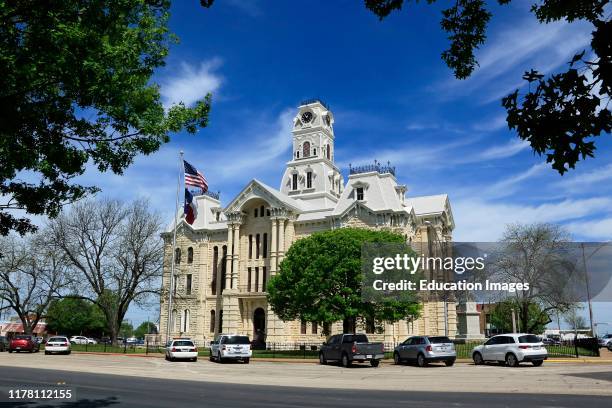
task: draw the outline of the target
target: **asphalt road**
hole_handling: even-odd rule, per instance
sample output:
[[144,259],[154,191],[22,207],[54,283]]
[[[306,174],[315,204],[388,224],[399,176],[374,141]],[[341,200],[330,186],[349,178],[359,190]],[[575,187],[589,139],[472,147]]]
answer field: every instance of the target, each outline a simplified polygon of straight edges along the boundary
[[612,397],[569,395],[432,392],[416,392],[331,389],[228,384],[109,375],[26,368],[11,368],[3,373],[2,389],[11,386],[25,387],[50,386],[65,382],[65,386],[76,389],[76,401],[51,403],[47,402],[38,403],[24,402],[0,403],[0,407],[46,407],[57,406],[66,408],[79,407],[95,408],[108,407],[347,407],[355,408],[369,407],[487,407],[519,407],[523,408],[540,407],[611,407]]

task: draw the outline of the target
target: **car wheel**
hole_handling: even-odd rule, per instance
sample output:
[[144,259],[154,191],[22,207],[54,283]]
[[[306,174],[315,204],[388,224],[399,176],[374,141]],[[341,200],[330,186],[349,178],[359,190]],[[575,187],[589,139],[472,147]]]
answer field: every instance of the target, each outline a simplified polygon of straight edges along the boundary
[[35,351],[32,349],[31,349],[27,352],[32,353]]
[[445,365],[449,367],[454,365],[455,361],[455,359],[451,359],[453,360],[449,360],[445,361]]
[[250,362],[250,358],[245,358],[244,361],[245,364],[249,364]]
[[45,351],[45,355],[49,355],[50,353],[47,351]]
[[327,363],[327,361],[323,353],[319,353],[319,361],[320,365],[326,365]]
[[420,367],[425,367],[427,364],[427,362],[423,354],[419,354],[417,357],[417,365]]
[[380,360],[371,360],[370,363],[372,367],[378,367],[380,363]]
[[519,362],[516,356],[512,353],[507,353],[505,361],[507,366],[512,367],[517,367],[519,364]]
[[341,358],[341,363],[343,367],[347,368],[351,366],[351,362],[349,359],[347,354],[345,353],[344,353]]
[[482,355],[478,352],[477,352],[473,354],[473,360],[475,365],[480,365],[484,364],[484,361]]
[[70,355],[71,353],[71,352],[69,349],[66,353],[66,355]]
[[211,361],[211,363],[214,359],[212,355],[213,354],[209,354],[209,361]]
[[543,360],[535,360],[533,361],[532,362],[533,366],[539,367],[540,366],[543,364]]
[[395,352],[393,356],[394,364],[397,365],[401,364],[401,361],[399,353]]
[[221,353],[219,352],[217,356],[217,360],[219,363],[223,363],[226,361],[221,357]]
[[9,353],[13,353],[13,350],[9,349],[8,351]]
[[196,357],[192,359],[193,362],[197,362],[197,357]]
[[607,349],[612,352],[612,343],[610,343],[609,345],[608,343]]

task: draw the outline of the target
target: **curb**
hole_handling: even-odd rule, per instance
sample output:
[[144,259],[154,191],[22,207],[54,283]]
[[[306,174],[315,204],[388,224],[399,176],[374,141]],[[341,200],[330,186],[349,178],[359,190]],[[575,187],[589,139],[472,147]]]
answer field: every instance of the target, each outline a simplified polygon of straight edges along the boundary
[[[74,354],[79,354],[111,356],[120,356],[146,358],[164,358],[162,354],[153,353],[149,354],[131,353],[113,353],[95,352],[73,351]],[[252,357],[252,362],[262,362],[285,363],[317,364],[319,363],[318,359],[304,359],[272,358],[265,358]],[[599,360],[579,358],[580,359],[564,359],[550,358],[545,361],[548,363],[560,363],[558,364],[571,363],[598,364],[612,364],[612,360]],[[462,364],[473,364],[472,359],[457,359],[455,363]],[[392,359],[386,359],[382,360],[382,364],[393,364]],[[199,356],[199,358],[207,358],[207,356]]]

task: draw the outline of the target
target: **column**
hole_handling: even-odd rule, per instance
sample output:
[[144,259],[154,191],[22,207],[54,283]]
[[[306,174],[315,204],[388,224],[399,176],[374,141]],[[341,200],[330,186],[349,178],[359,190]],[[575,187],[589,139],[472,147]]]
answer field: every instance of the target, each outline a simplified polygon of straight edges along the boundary
[[228,291],[231,287],[232,263],[233,257],[233,253],[232,249],[233,247],[233,243],[234,229],[233,224],[228,224],[228,238],[227,243],[226,266],[225,287]]
[[238,282],[239,267],[240,241],[240,233],[239,235],[240,224],[233,224],[234,236],[234,249],[232,257],[233,269],[232,267],[231,279],[232,289],[238,290],[237,282]]
[[278,261],[279,263],[282,259],[284,255],[285,249],[285,219],[279,219],[278,230],[279,236],[278,249],[277,258],[278,256]]
[[270,276],[274,276],[276,272],[277,268],[276,262],[277,258],[277,243],[278,225],[278,221],[275,217],[272,220],[271,234],[270,257]]

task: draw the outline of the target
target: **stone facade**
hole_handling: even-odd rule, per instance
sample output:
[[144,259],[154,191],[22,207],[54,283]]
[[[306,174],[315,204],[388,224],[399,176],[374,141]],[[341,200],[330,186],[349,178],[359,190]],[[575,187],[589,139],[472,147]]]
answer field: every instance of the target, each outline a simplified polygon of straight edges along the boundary
[[[188,336],[200,342],[210,341],[216,332],[245,334],[261,343],[321,343],[323,329],[320,325],[298,322],[283,322],[271,311],[266,302],[265,284],[278,272],[280,262],[294,241],[318,231],[347,227],[386,229],[400,233],[419,251],[429,253],[452,239],[454,223],[447,195],[419,197],[406,197],[407,187],[397,183],[394,167],[378,164],[350,169],[347,183],[334,162],[334,148],[333,115],[321,101],[313,101],[301,105],[294,120],[293,137],[293,158],[287,163],[279,191],[254,179],[223,209],[218,197],[212,194],[197,195],[198,217],[192,226],[182,221],[182,214],[177,215],[177,233],[171,318],[168,322],[169,298],[173,255],[172,248],[174,221],[162,235],[165,243],[165,255],[160,320],[161,336]],[[370,335],[373,339],[388,342],[397,342],[412,334],[448,335],[455,338],[457,327],[456,302],[433,295],[424,301],[422,315],[418,320],[384,324],[384,332]],[[340,332],[343,325],[339,322],[331,326],[332,333]],[[372,330],[365,322],[358,322],[363,333]]]

